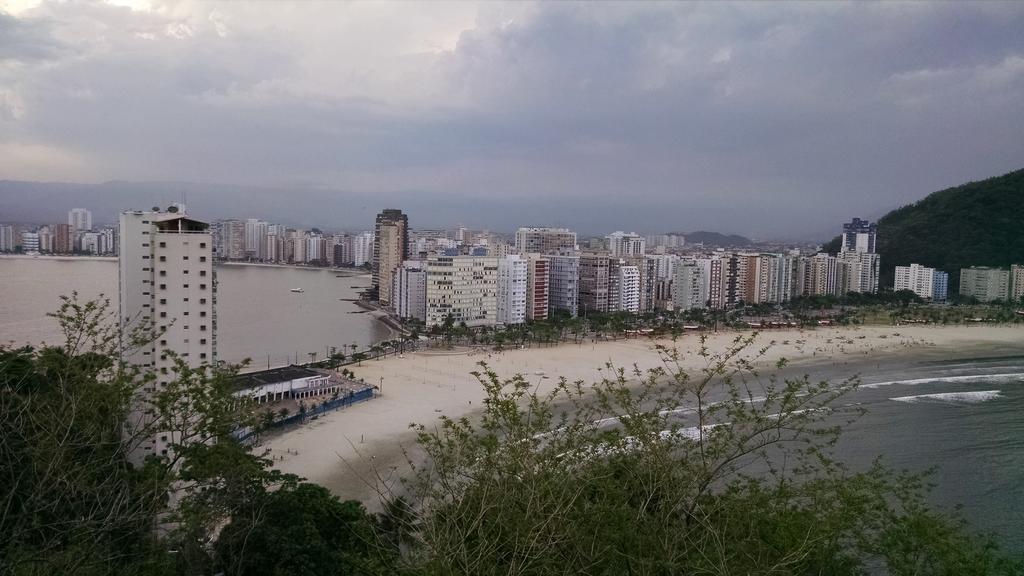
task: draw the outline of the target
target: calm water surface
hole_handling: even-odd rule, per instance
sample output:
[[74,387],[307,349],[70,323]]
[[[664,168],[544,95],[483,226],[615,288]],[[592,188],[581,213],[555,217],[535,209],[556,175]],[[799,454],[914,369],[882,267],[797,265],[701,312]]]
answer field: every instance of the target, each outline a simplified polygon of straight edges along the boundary
[[[322,360],[329,346],[348,346],[355,343],[361,347],[392,337],[391,330],[350,302],[359,290],[370,284],[367,275],[338,277],[334,271],[285,267],[226,265],[217,267],[218,291],[218,358],[230,362],[239,362],[248,357],[256,368],[278,365],[295,360],[308,361],[312,351]],[[59,307],[59,296],[77,290],[81,299],[92,299],[104,295],[110,298],[113,309],[117,310],[118,274],[117,261],[101,260],[39,258],[35,259],[0,258],[0,342],[33,343],[60,341],[57,323],[45,315]],[[291,293],[290,288],[304,288],[304,293]]]

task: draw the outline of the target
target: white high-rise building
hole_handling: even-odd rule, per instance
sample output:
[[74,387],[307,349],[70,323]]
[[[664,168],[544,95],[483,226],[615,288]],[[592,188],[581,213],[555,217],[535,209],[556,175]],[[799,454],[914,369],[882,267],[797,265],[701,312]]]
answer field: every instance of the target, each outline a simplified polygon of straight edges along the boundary
[[265,238],[268,233],[269,223],[258,219],[251,218],[246,220],[245,225],[245,253],[247,258],[258,260],[262,260],[266,259],[265,250]]
[[895,266],[895,272],[894,291],[910,290],[920,297],[927,299],[932,299],[935,294],[935,280],[936,278],[935,269],[913,263],[908,266]]
[[395,272],[393,293],[394,295],[393,306],[396,314],[401,318],[412,318],[422,321],[426,321],[426,270],[424,262],[417,260],[406,260]]
[[363,266],[367,263],[372,261],[373,254],[374,238],[373,232],[363,232],[353,238],[353,265],[357,267]]
[[561,255],[548,255],[547,258],[550,262],[549,279],[549,312],[562,311],[568,312],[573,317],[577,316],[578,309],[580,259],[578,255],[563,254]]
[[637,266],[624,265],[618,267],[618,303],[617,310],[635,313],[639,312],[641,299],[641,284],[640,271]]
[[[119,315],[122,330],[127,334],[137,327],[152,327],[156,336],[148,345],[124,352],[124,360],[156,376],[144,391],[147,395],[137,399],[136,415],[145,420],[148,396],[175,379],[173,354],[190,367],[216,363],[216,287],[213,264],[213,240],[208,224],[178,213],[129,211],[120,214],[119,245],[120,306]],[[161,434],[148,440],[135,456],[164,455],[174,434]]]
[[641,256],[645,255],[645,247],[646,241],[645,237],[632,233],[628,233],[617,231],[606,236],[606,240],[608,244],[608,249],[612,257],[624,257]]
[[498,258],[486,256],[448,256],[436,255],[427,260],[427,318],[426,322],[427,326],[442,325],[450,314],[455,323],[465,322],[468,327],[495,325],[497,320],[497,290]]
[[527,313],[527,261],[519,255],[508,255],[498,260],[497,293],[497,322],[504,325],[519,324],[525,322]]
[[68,212],[68,224],[72,226],[73,230],[80,232],[92,230],[92,215],[89,210],[82,208],[74,208]]

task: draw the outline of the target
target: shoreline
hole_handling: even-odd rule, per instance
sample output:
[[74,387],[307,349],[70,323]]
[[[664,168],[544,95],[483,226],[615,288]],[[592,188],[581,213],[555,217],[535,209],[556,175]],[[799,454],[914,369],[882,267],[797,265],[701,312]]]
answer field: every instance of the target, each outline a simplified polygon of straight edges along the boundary
[[351,277],[372,276],[369,272],[361,269],[312,266],[307,266],[291,264],[253,262],[229,261],[217,261],[214,266],[247,266],[254,267],[285,268],[311,270],[318,270],[329,271],[346,276]]
[[0,254],[0,259],[23,260],[30,260],[39,259],[55,261],[74,261],[78,260],[85,261],[109,261],[118,262],[118,256],[78,255],[37,254],[6,254]]
[[[542,391],[561,377],[590,384],[608,373],[601,368],[608,363],[619,367],[647,369],[661,365],[654,344],[671,345],[671,340],[636,339],[562,344],[555,346],[509,350],[499,353],[468,350],[427,350],[346,366],[362,379],[381,388],[379,396],[369,402],[334,413],[304,427],[267,437],[262,445],[273,454],[285,457],[275,463],[282,472],[294,473],[322,485],[340,497],[358,499],[371,508],[378,505],[375,483],[391,484],[408,470],[409,450],[415,455],[415,434],[409,424],[433,425],[442,414],[453,419],[478,413],[484,393],[471,373],[482,360],[503,379],[521,372]],[[934,361],[1000,357],[1024,357],[1024,326],[898,326],[841,327],[761,332],[743,356],[751,357],[765,346],[772,346],[755,364],[767,373],[836,381],[855,375],[872,381],[872,375],[926,371]],[[687,335],[676,341],[685,370],[699,371],[703,359],[697,353],[699,337]],[[730,331],[708,334],[707,347],[713,352],[721,351],[736,338],[753,332]],[[788,365],[781,371],[773,370],[776,362],[785,357]]]

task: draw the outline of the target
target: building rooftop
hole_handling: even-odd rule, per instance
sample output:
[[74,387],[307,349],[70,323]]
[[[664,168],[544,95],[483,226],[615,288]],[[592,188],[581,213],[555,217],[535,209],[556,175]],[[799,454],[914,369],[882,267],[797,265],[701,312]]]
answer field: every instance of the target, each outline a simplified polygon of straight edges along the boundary
[[255,372],[240,374],[233,378],[233,384],[239,389],[251,388],[259,386],[294,380],[304,378],[322,376],[323,374],[314,370],[299,366],[291,365],[285,367],[277,368]]

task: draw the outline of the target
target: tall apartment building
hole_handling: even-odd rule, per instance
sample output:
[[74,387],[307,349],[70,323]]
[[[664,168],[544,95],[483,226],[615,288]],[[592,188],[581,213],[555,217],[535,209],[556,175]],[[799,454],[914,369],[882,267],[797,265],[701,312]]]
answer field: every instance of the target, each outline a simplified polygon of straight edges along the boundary
[[704,309],[707,305],[707,292],[709,284],[705,276],[706,267],[702,266],[695,260],[687,259],[677,263],[674,269],[674,276],[672,286],[672,302],[674,310],[684,311],[694,309]]
[[918,296],[925,299],[933,299],[935,295],[935,289],[936,269],[913,263],[908,266],[896,266],[895,270],[894,291],[909,290],[913,292]]
[[245,258],[246,248],[246,236],[245,223],[238,220],[224,220],[219,223],[219,228],[217,254],[221,259],[234,260],[241,260]]
[[77,232],[93,230],[92,214],[89,210],[82,208],[75,208],[69,211],[67,223]]
[[963,297],[973,297],[983,302],[998,300],[1006,300],[1010,294],[1010,271],[1003,269],[984,267],[973,267],[961,269],[959,292]]
[[401,210],[393,209],[385,209],[376,216],[373,250],[372,287],[377,293],[377,299],[382,306],[390,306],[393,277],[396,270],[406,258],[406,252],[408,245],[408,218]]
[[880,258],[876,253],[853,251],[848,251],[839,253],[837,259],[838,273],[837,288],[837,294],[842,295],[852,292],[861,293],[878,293]]
[[[636,313],[640,311],[641,297],[641,274],[637,266],[625,265],[623,261],[619,259],[619,265],[615,267],[616,274],[610,290],[614,295],[615,301],[609,303],[609,307],[617,311]],[[610,301],[613,295],[610,294]]]
[[933,275],[933,291],[932,300],[935,302],[945,302],[948,298],[948,273],[936,270]]
[[606,236],[606,240],[609,251],[613,257],[626,257],[643,256],[645,252],[646,239],[634,233],[627,233],[620,231],[616,231]]
[[[136,350],[126,350],[124,360],[154,374],[156,378],[144,391],[144,396],[137,399],[136,417],[146,419],[145,406],[149,398],[145,393],[154,393],[175,379],[173,353],[190,367],[216,363],[216,285],[213,266],[214,245],[208,224],[174,212],[129,211],[121,213],[119,226],[119,284],[120,288],[119,315],[122,328],[126,333],[138,326],[151,326],[156,335],[152,342]],[[165,454],[170,441],[168,435],[162,434],[147,440],[137,457]]]
[[519,255],[508,255],[498,260],[497,283],[497,323],[505,325],[519,324],[525,322],[527,318],[528,261]]
[[577,236],[575,232],[564,228],[554,228],[522,227],[517,230],[515,237],[515,249],[520,254],[534,253],[545,254],[554,254],[575,251],[577,247]]
[[14,225],[0,224],[0,252],[12,252],[15,250],[15,246],[20,244],[15,242],[16,235]]
[[54,226],[53,252],[60,254],[67,254],[74,252],[74,245],[73,241],[75,236],[75,230],[72,224],[58,224]]
[[409,318],[426,322],[426,279],[427,275],[425,262],[417,260],[407,260],[397,269],[394,279],[395,285],[393,291],[395,313],[401,318]]
[[497,319],[497,290],[498,258],[486,256],[456,256],[436,255],[430,257],[427,262],[427,303],[426,322],[427,326],[442,325],[450,314],[456,324],[464,322],[471,327],[496,325]]
[[572,318],[578,315],[580,263],[580,256],[573,254],[563,254],[561,255],[550,255],[546,257],[550,264],[549,277],[549,312],[561,311],[568,312]]
[[808,266],[809,266],[808,291],[808,295],[833,295],[837,294],[838,284],[838,259],[826,253],[818,253],[809,259]]
[[1021,302],[1021,299],[1024,298],[1024,265],[1019,264],[1015,264],[1010,267],[1010,298],[1016,302]]
[[531,321],[547,319],[549,311],[550,289],[550,263],[547,258],[538,254],[528,254],[526,258],[527,271],[526,278],[526,319]]
[[353,238],[353,265],[357,267],[363,266],[368,263],[372,263],[373,259],[374,239],[374,232],[362,232]]
[[841,238],[841,252],[851,252],[876,253],[877,224],[858,218],[853,218],[850,223],[843,223],[843,230]]
[[254,260],[266,260],[264,239],[268,233],[269,223],[255,218],[250,218],[245,221],[245,245],[244,252],[246,258]]
[[603,251],[586,251],[579,254],[579,308],[581,315],[590,312],[609,312],[610,264],[610,255]]

